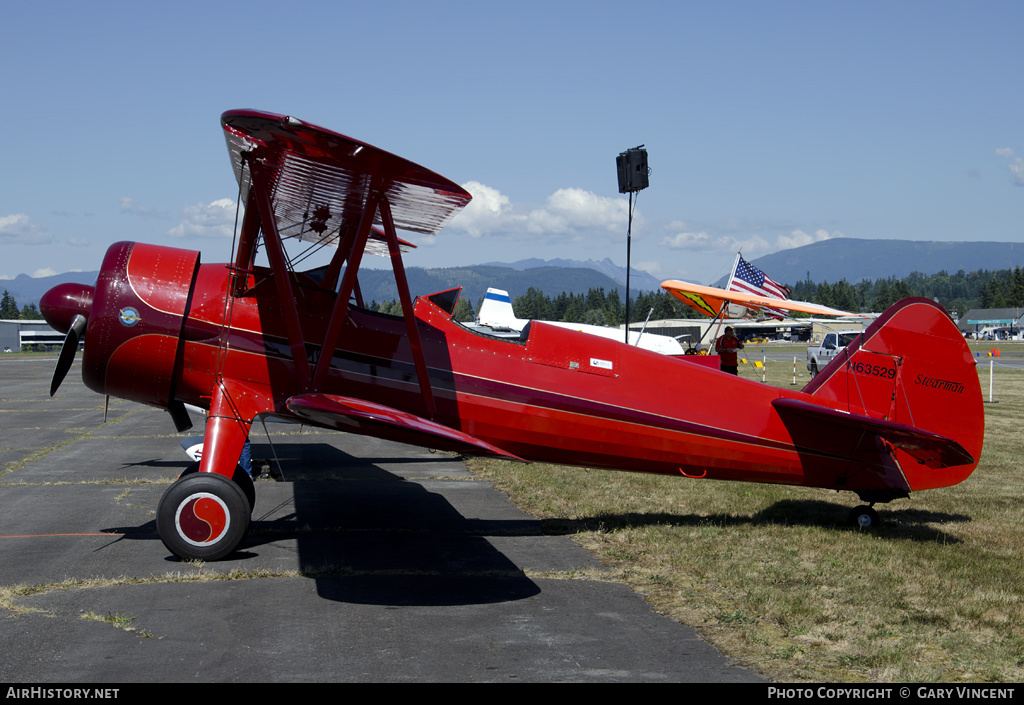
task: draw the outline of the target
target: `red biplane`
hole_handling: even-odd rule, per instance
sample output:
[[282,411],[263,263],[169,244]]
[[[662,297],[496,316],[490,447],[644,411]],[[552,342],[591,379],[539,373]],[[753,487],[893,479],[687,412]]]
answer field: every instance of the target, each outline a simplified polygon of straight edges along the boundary
[[[411,300],[396,230],[435,234],[471,199],[470,193],[432,171],[361,142],[290,117],[239,109],[220,118],[245,209],[230,264],[200,264],[198,252],[124,241],[109,247],[95,286],[58,285],[39,304],[51,326],[68,333],[52,382],[51,395],[68,371],[79,340],[84,336],[83,377],[89,389],[167,409],[180,432],[190,426],[187,404],[209,410],[199,471],[182,475],[163,495],[157,511],[157,528],[166,547],[180,557],[213,560],[228,556],[246,536],[255,497],[253,483],[236,465],[254,419],[269,416],[466,454],[703,478],[789,484],[853,491],[870,504],[907,496],[911,491],[953,485],[969,476],[978,462],[984,431],[981,391],[972,356],[945,310],[924,298],[901,301],[886,312],[802,391],[775,388],[611,340],[534,322],[514,338],[489,336],[451,319],[460,289]],[[357,280],[362,255],[376,247],[391,257],[404,317],[380,315],[364,308]],[[299,272],[284,249],[287,239],[337,247],[327,267]],[[855,516],[877,519],[865,506]],[[262,246],[268,265],[255,263]]]

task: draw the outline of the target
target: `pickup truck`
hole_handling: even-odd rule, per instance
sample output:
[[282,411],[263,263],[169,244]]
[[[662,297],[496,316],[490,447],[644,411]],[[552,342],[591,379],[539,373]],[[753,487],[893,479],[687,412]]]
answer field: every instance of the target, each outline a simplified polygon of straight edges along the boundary
[[831,332],[825,334],[820,344],[810,346],[807,351],[807,368],[813,377],[830,362],[840,351],[846,347],[859,335],[861,331],[851,330]]

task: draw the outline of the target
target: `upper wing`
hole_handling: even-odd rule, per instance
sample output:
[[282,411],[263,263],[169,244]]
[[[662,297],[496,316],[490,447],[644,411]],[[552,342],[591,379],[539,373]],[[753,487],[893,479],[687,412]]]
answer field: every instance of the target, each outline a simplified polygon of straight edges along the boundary
[[401,256],[397,228],[433,235],[473,199],[467,191],[431,170],[360,141],[287,116],[249,110],[235,110],[222,113],[221,122],[239,188],[246,205],[229,286],[236,295],[242,294],[259,248],[260,236],[271,268],[296,376],[312,390],[324,387],[332,356],[324,355],[311,365],[307,358],[307,330],[300,317],[291,281],[292,264],[282,242],[293,237],[313,244],[338,246],[320,281],[323,290],[337,293],[319,346],[326,351],[335,349],[344,329],[351,295],[358,292],[357,276],[362,255],[376,240],[369,237],[372,224],[382,224],[386,242],[381,243],[390,255],[426,409],[432,413],[434,406]]
[[[386,233],[375,225],[371,230],[368,240],[367,251],[373,254],[383,255],[387,253],[387,246]],[[398,237],[400,252],[405,253],[412,249],[416,249],[417,245]]]
[[856,314],[816,304],[785,299],[778,299],[694,284],[676,280],[664,281],[661,286],[682,301],[702,314],[712,318],[721,315],[724,307],[730,304],[740,305],[754,310],[767,309],[776,309],[808,313],[814,315],[837,316],[852,316]]
[[[354,139],[287,116],[248,110],[234,110],[223,113],[221,120],[236,177],[246,199],[250,181],[245,174],[245,161],[250,158],[260,158],[270,176],[269,190],[273,195],[273,205],[277,228],[283,239],[294,238],[336,246],[345,226],[358,223],[370,194],[382,194],[387,198],[397,228],[427,234],[438,233],[471,199],[471,195],[455,183],[415,163]],[[381,218],[377,214],[375,222],[381,224]]]

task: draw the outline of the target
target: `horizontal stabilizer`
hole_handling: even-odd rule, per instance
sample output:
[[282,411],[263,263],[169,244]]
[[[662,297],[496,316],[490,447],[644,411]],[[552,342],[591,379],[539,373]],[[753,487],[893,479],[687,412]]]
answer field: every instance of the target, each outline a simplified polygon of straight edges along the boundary
[[[947,437],[895,422],[831,409],[794,399],[779,398],[771,402],[789,428],[788,418],[797,417],[815,422],[822,427],[820,432],[812,435],[823,439],[822,444],[828,443],[825,438],[833,439],[844,431],[877,436],[894,448],[902,450],[922,464],[932,469],[974,464],[976,459],[959,443]],[[832,432],[825,432],[825,427],[830,427]],[[827,450],[812,447],[809,450]]]
[[191,460],[200,462],[205,438],[203,435],[186,437],[179,442],[181,447]]
[[470,435],[424,418],[381,404],[355,398],[325,394],[306,394],[290,398],[285,405],[290,411],[305,420],[320,426],[441,450],[445,450],[479,456],[488,456],[521,462],[525,460]]

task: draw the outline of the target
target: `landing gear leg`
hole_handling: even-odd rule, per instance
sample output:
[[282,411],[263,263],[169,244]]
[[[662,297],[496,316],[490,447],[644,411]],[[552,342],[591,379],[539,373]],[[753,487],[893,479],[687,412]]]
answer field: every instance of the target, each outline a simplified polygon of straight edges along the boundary
[[203,451],[198,472],[186,472],[166,491],[157,508],[157,528],[162,541],[171,552],[184,559],[218,560],[232,553],[246,536],[255,500],[255,492],[251,479],[237,465],[254,417],[273,406],[267,389],[224,377],[213,390],[204,438]]

